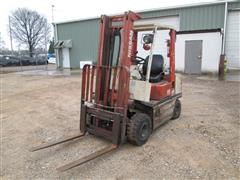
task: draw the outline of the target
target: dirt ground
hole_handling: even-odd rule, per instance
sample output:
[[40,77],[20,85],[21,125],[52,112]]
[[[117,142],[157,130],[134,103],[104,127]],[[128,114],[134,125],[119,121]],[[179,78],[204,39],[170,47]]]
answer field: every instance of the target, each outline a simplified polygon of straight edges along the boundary
[[201,79],[194,76],[183,76],[182,116],[177,120],[171,121],[154,132],[147,143],[141,147],[125,144],[115,151],[93,161],[62,173],[58,172],[56,168],[106,146],[108,142],[87,134],[85,138],[33,153],[28,150],[33,146],[45,142],[53,141],[78,132],[79,124],[80,79],[79,75],[67,76],[27,75],[10,73],[1,75],[1,153],[2,167],[0,177],[4,179],[240,179],[240,140],[239,136],[240,124],[239,112],[240,108],[240,83]]

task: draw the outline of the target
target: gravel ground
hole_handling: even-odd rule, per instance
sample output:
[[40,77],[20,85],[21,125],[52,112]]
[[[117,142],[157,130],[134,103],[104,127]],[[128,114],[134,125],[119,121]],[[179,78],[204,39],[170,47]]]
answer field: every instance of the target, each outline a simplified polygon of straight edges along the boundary
[[44,150],[32,153],[27,150],[35,145],[49,141],[53,141],[78,132],[79,120],[80,80],[79,76],[46,76],[22,75],[10,73],[1,75],[1,159],[3,164],[0,175],[1,179],[240,179],[240,142],[239,135],[240,83],[201,79],[193,76],[183,76],[182,116],[177,120],[167,123],[154,132],[147,143],[140,148],[129,144],[122,145],[119,149],[93,161],[62,173],[54,170],[58,167],[104,147],[108,142],[90,135],[84,138]]

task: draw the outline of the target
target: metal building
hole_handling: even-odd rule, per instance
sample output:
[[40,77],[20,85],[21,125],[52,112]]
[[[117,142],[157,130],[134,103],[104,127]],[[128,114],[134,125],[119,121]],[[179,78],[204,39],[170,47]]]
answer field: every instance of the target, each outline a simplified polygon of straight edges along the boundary
[[[226,56],[228,69],[240,69],[240,1],[222,1],[218,2],[215,2],[173,7],[142,11],[138,12],[143,18],[136,23],[155,23],[173,26],[177,30],[176,51],[176,69],[185,73],[198,74],[205,72],[217,73],[219,68],[220,55],[225,54]],[[99,18],[87,19],[70,21],[57,23],[54,25],[55,29],[55,39],[57,42],[55,45],[57,57],[57,66],[60,68],[80,68],[80,62],[90,61],[94,63],[97,61],[99,22]],[[139,48],[139,53],[144,55]]]

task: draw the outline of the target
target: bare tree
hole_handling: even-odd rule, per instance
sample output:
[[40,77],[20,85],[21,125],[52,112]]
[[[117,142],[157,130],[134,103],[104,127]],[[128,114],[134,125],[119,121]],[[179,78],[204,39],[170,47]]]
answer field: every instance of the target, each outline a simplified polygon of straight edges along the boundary
[[6,49],[5,48],[5,43],[1,36],[1,31],[0,34],[0,50]]
[[48,23],[46,18],[38,13],[38,12],[30,10],[26,8],[19,8],[12,13],[10,17],[10,27],[12,32],[13,38],[17,40],[18,42],[26,44],[28,46],[30,58],[31,56],[32,58],[34,50],[39,46],[46,44],[46,39],[50,38],[49,37],[50,30],[50,26]]

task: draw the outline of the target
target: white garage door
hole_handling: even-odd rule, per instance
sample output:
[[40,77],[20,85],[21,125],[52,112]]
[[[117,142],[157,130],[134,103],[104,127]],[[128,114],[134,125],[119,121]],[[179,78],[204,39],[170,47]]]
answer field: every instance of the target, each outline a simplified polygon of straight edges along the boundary
[[228,15],[227,27],[226,38],[226,48],[225,50],[228,61],[228,68],[231,69],[240,69],[240,11],[230,11]]
[[[178,31],[179,29],[179,17],[177,16],[171,16],[169,17],[154,18],[150,19],[139,20],[134,23],[135,25],[148,24],[157,24],[170,26],[174,28],[174,29]],[[169,39],[169,31],[164,30],[157,33],[157,37],[156,38],[157,40],[156,45],[153,51],[155,55],[156,54],[162,54],[165,60],[165,65],[168,66],[167,55],[167,51],[166,40]],[[137,43],[138,56],[144,58],[149,55],[149,51],[145,51],[143,48],[143,44],[142,40],[141,40],[144,34],[149,33],[147,32],[142,32],[138,33],[138,45]],[[159,38],[159,42],[158,40]]]

